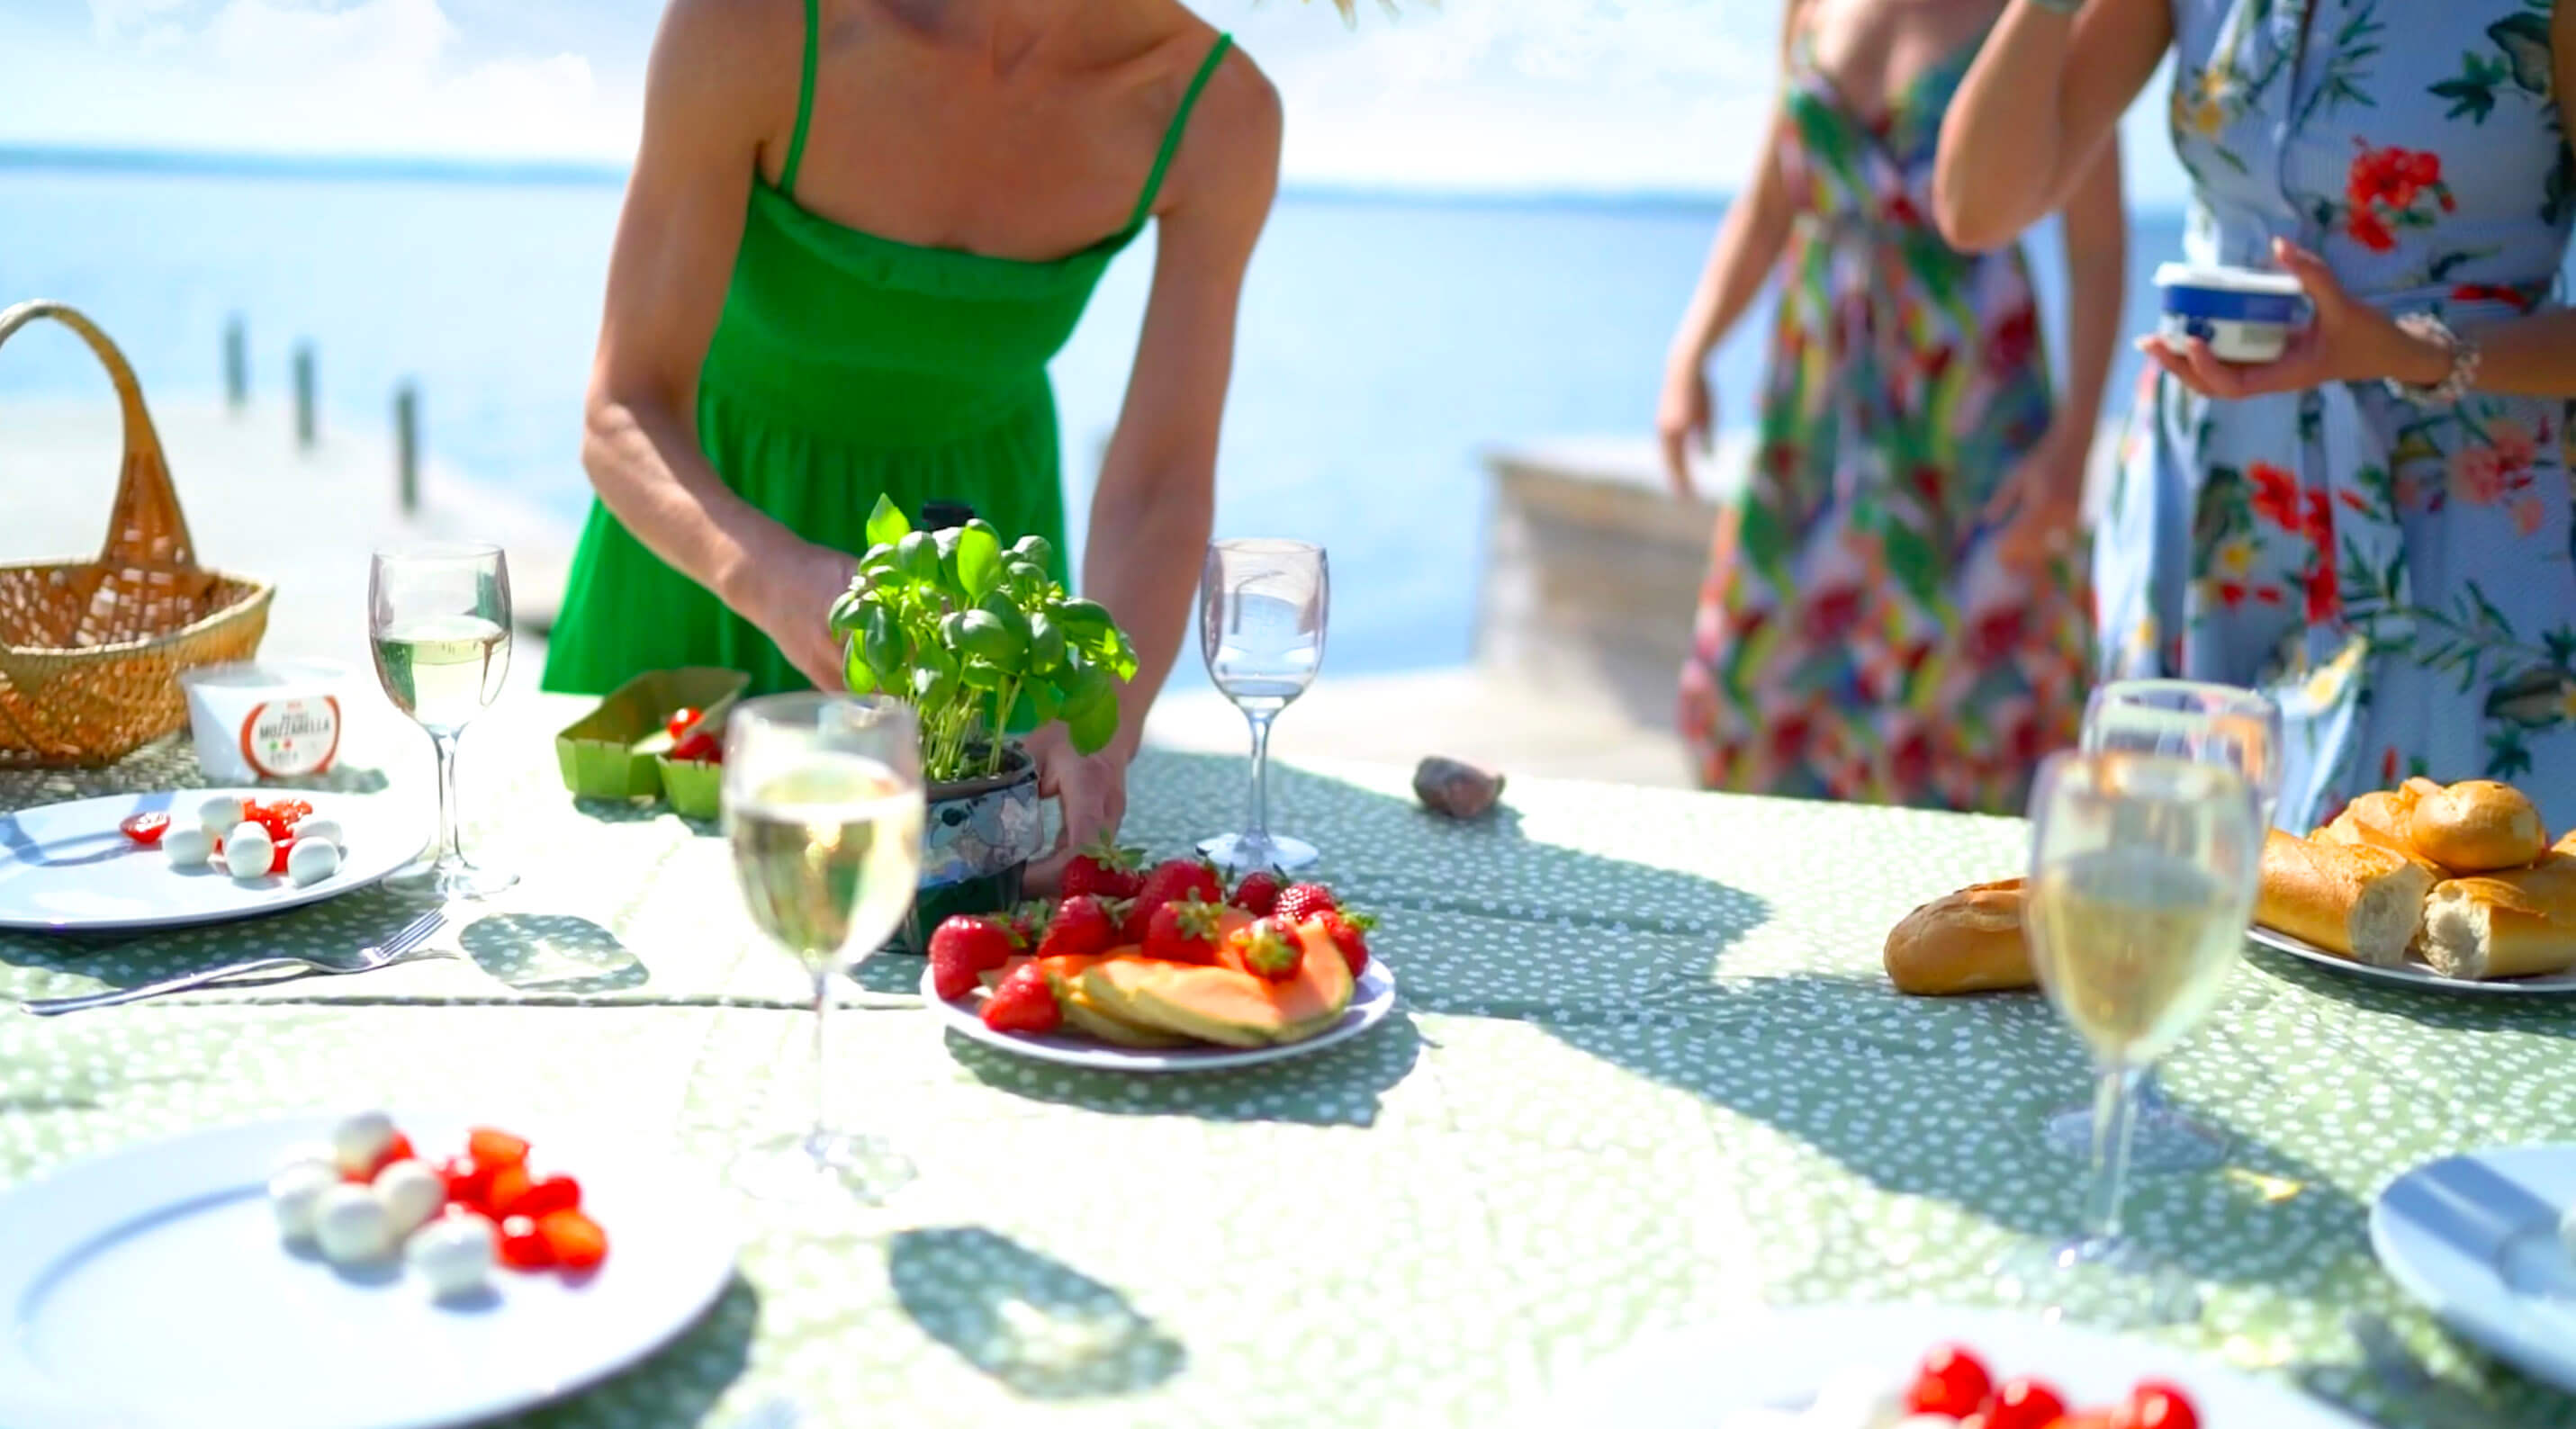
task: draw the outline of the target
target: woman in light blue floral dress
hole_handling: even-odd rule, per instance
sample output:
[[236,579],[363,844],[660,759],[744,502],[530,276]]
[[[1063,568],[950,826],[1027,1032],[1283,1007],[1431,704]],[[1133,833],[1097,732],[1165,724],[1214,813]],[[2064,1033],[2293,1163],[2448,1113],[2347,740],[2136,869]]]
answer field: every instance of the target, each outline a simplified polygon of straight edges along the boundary
[[2141,343],[2155,363],[2094,550],[2101,642],[2110,676],[2179,675],[2261,687],[2280,702],[2290,736],[2279,822],[2296,829],[2327,819],[2351,796],[2416,775],[2513,780],[2538,798],[2553,830],[2576,826],[2576,548],[2569,420],[2576,389],[2576,322],[2555,293],[2576,208],[2576,164],[2555,96],[2576,86],[2576,4],[2515,0],[2018,0],[1966,83],[1945,127],[1936,196],[1944,232],[1961,244],[1993,243],[2018,230],[2104,137],[2168,51],[2176,57],[2170,130],[2196,188],[2185,252],[2195,262],[2287,267],[2309,292],[2315,320],[2277,363],[2219,363],[2204,344]]

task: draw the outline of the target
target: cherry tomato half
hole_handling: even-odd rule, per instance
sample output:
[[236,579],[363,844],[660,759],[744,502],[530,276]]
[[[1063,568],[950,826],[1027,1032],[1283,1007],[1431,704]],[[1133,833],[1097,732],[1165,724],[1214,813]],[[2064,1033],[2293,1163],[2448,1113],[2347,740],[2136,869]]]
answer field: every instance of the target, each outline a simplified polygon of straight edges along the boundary
[[2123,1416],[2114,1422],[2137,1429],[2198,1429],[2199,1419],[2191,1402],[2181,1389],[2169,1383],[2147,1380],[2136,1386]]
[[2069,1413],[2062,1397],[2044,1383],[2027,1377],[2018,1377],[2006,1381],[1997,1388],[1985,1407],[1987,1429],[2051,1429]]
[[138,845],[147,847],[156,846],[167,832],[171,821],[166,812],[148,811],[130,816],[119,825],[124,835]]
[[1908,1413],[1965,1418],[1985,1403],[1993,1384],[1989,1371],[1973,1353],[1962,1346],[1950,1345],[1934,1349],[1924,1359],[1904,1401]]
[[555,1261],[553,1246],[537,1228],[535,1221],[525,1216],[509,1216],[500,1222],[499,1258],[504,1265],[520,1270],[545,1269]]
[[675,761],[688,762],[700,761],[722,763],[722,745],[712,734],[701,731],[691,733],[674,745],[668,757]]
[[681,740],[701,717],[701,711],[688,707],[682,707],[671,713],[666,722],[666,732],[673,741]]

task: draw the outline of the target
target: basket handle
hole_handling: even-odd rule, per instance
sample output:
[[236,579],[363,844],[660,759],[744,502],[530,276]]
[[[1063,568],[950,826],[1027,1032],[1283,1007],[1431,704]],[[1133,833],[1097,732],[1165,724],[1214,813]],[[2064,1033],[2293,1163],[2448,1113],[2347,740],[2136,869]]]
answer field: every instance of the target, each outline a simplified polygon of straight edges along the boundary
[[64,303],[36,299],[0,311],[0,344],[33,320],[50,317],[77,332],[102,362],[117,391],[122,413],[124,452],[121,473],[101,560],[102,564],[195,571],[197,567],[191,538],[170,476],[164,451],[146,407],[134,372],[117,346],[87,317]]

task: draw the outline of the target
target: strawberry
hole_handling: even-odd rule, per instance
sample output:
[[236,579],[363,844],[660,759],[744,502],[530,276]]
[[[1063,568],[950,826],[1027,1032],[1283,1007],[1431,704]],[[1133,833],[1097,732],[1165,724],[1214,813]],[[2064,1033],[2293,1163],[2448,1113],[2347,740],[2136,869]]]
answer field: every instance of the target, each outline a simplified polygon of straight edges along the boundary
[[1202,902],[1221,905],[1226,897],[1223,882],[1213,865],[1201,859],[1172,859],[1156,866],[1144,879],[1127,916],[1124,932],[1128,941],[1142,943],[1156,911],[1164,904],[1194,895]]
[[980,1015],[987,1027],[997,1031],[1041,1033],[1054,1031],[1061,1025],[1062,1011],[1040,965],[1032,961],[1005,979],[985,1002]]
[[1133,898],[1142,887],[1143,878],[1138,869],[1142,850],[1117,846],[1109,836],[1105,835],[1069,861],[1063,873],[1061,891],[1067,897],[1090,895],[1113,898]]
[[945,1000],[963,996],[977,985],[979,973],[1003,965],[1023,944],[1014,929],[993,918],[971,915],[955,915],[942,922],[930,937],[928,948],[936,994]]
[[1053,907],[1043,900],[1030,900],[1022,903],[1003,918],[1012,932],[1020,939],[1023,946],[1034,947],[1043,935],[1052,915]]
[[1300,883],[1289,887],[1280,894],[1272,910],[1273,914],[1292,925],[1302,923],[1318,913],[1337,909],[1339,905],[1331,892],[1320,884]]
[[1314,916],[1343,956],[1353,977],[1357,979],[1364,971],[1370,958],[1364,935],[1376,926],[1376,918],[1366,914],[1349,912],[1336,908]]
[[1220,906],[1192,896],[1162,904],[1154,911],[1140,949],[1145,957],[1182,963],[1207,964],[1216,961],[1222,916]]
[[1233,906],[1257,917],[1263,917],[1272,913],[1283,888],[1282,881],[1276,873],[1266,869],[1248,872],[1238,884],[1230,901]]
[[1269,981],[1287,981],[1295,976],[1302,960],[1303,944],[1296,938],[1293,928],[1270,918],[1260,918],[1234,931],[1226,940],[1227,962],[1240,966],[1242,970]]
[[1070,896],[1058,904],[1034,950],[1039,958],[1096,954],[1108,951],[1118,940],[1120,920],[1109,911],[1110,900],[1086,894]]

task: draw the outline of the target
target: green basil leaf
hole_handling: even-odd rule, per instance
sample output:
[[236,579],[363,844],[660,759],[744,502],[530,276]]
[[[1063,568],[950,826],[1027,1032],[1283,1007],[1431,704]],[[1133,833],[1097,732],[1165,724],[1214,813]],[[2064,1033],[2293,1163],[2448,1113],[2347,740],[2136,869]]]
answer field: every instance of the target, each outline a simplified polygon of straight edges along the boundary
[[1000,543],[990,527],[978,521],[968,523],[961,531],[956,550],[957,584],[969,601],[980,602],[999,585],[1002,572]]
[[867,606],[864,589],[854,586],[835,600],[828,613],[828,628],[837,633],[846,635],[856,629],[863,618],[862,612]]
[[1065,718],[1073,745],[1078,752],[1087,755],[1096,753],[1107,746],[1116,735],[1120,721],[1118,705],[1114,697],[1095,701],[1087,706],[1066,711]]
[[926,710],[937,709],[955,697],[959,681],[952,671],[922,665],[911,672],[910,683],[916,706]]
[[978,608],[949,617],[958,623],[957,649],[971,661],[979,660],[1006,670],[1016,668],[1025,653],[1025,638],[1008,627],[990,611]]
[[940,576],[940,557],[936,541],[930,534],[916,531],[905,535],[896,544],[897,567],[906,580],[919,585],[935,584]]
[[1019,539],[1010,549],[1013,558],[1035,565],[1044,570],[1052,565],[1053,547],[1044,537],[1034,534],[1028,534]]
[[893,545],[912,529],[910,523],[886,495],[881,493],[865,525],[865,533],[871,545]]
[[947,651],[963,653],[964,612],[951,612],[938,618],[937,628],[939,644]]
[[861,630],[861,652],[868,666],[877,673],[880,682],[899,679],[906,662],[905,639],[893,615],[882,606],[871,606],[867,611]]
[[867,663],[858,642],[850,641],[846,648],[844,667],[845,683],[850,693],[865,695],[873,692],[879,687],[874,673]]
[[1098,603],[1087,599],[1076,598],[1064,600],[1054,613],[1058,624],[1064,629],[1068,639],[1080,643],[1097,632],[1116,629],[1115,622],[1106,608]]
[[1052,672],[1064,662],[1066,651],[1066,643],[1061,631],[1049,615],[1041,611],[1027,619],[1030,673],[1043,676]]
[[971,689],[988,691],[997,689],[1006,681],[1004,672],[988,662],[978,659],[969,659],[962,667],[960,678],[965,686]]
[[1062,711],[1063,697],[1051,684],[1041,680],[1028,685],[1023,694],[1030,712],[1039,726],[1053,723]]

